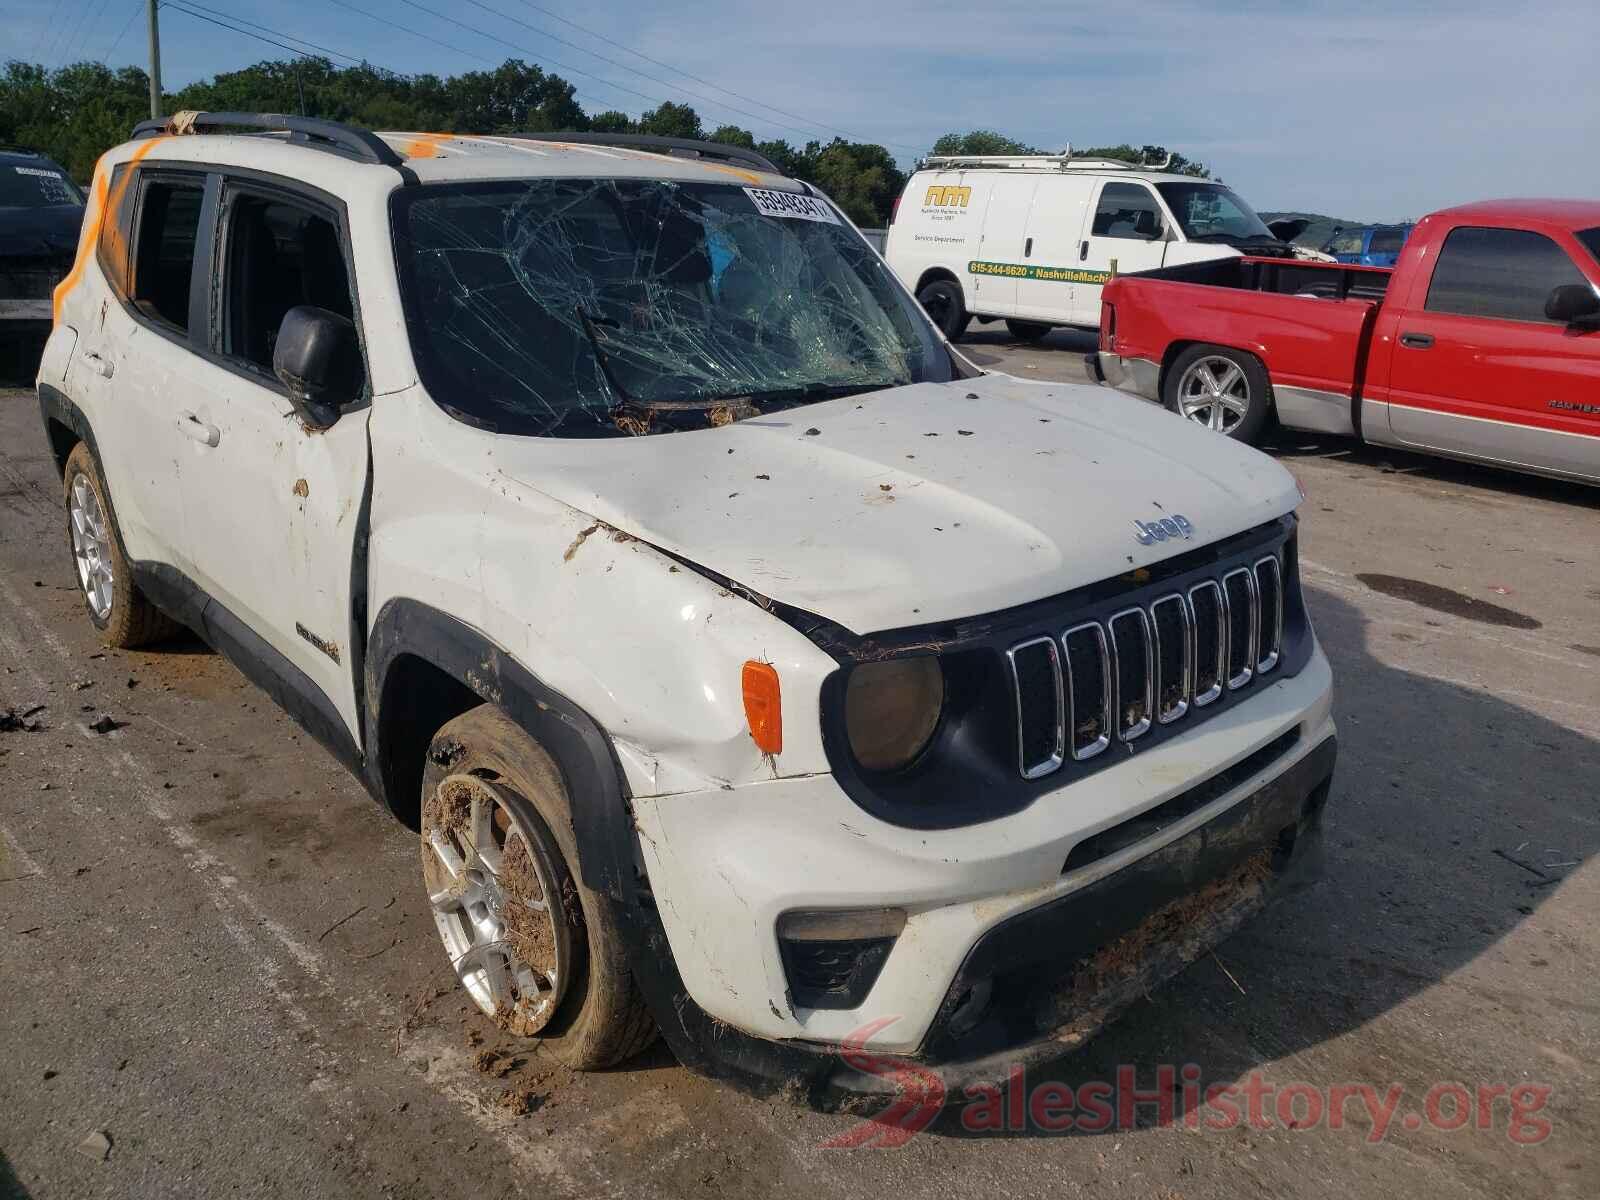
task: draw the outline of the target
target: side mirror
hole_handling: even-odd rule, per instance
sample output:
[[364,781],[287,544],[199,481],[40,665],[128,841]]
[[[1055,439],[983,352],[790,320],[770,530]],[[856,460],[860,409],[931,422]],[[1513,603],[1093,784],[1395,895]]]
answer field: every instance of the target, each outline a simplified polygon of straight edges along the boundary
[[350,319],[321,308],[303,305],[289,309],[280,325],[273,356],[274,373],[285,386],[297,413],[306,424],[316,429],[326,429],[337,421],[341,405],[358,398],[363,378],[363,367],[354,324]]
[[1560,285],[1553,289],[1545,303],[1545,315],[1549,319],[1563,324],[1585,326],[1600,325],[1600,296],[1592,286],[1579,284]]

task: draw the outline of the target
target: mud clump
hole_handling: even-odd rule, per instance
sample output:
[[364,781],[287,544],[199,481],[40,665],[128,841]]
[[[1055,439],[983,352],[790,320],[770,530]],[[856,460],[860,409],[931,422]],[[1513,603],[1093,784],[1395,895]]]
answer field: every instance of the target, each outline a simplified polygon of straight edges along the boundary
[[539,1089],[540,1079],[529,1079],[516,1082],[506,1090],[496,1102],[497,1106],[513,1116],[523,1116],[531,1114],[543,1106],[548,1098],[547,1093]]
[[471,824],[472,792],[469,784],[447,779],[434,792],[427,802],[424,813],[424,828],[450,832],[459,832],[467,830]]
[[522,1065],[522,1060],[493,1049],[482,1049],[472,1057],[473,1068],[481,1073],[497,1079],[502,1079],[514,1072]]
[[556,967],[556,945],[552,923],[547,914],[532,906],[547,901],[524,839],[516,835],[507,840],[501,863],[501,882],[506,894],[505,920],[507,941],[519,959],[544,978],[554,974]]
[[1136,977],[1156,949],[1197,939],[1209,944],[1208,929],[1225,920],[1237,903],[1257,897],[1272,874],[1270,851],[1261,850],[1231,872],[1157,910],[1127,934],[1106,945],[1082,964],[1076,974],[1076,990],[1081,994],[1093,994]]

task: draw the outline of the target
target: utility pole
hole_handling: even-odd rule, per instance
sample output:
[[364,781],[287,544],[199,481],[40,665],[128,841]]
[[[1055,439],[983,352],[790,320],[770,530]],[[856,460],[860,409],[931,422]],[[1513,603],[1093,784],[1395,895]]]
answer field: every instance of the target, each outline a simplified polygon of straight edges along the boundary
[[160,61],[160,40],[158,20],[158,0],[148,0],[149,53],[150,57],[149,84],[150,115],[152,119],[159,119],[162,115],[162,91]]

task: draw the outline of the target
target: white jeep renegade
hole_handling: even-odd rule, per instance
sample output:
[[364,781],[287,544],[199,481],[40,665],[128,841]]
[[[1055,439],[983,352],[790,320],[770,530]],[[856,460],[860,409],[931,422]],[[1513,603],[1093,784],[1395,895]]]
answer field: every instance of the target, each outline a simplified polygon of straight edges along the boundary
[[[232,112],[148,123],[100,161],[75,267],[60,288],[37,391],[64,485],[72,547],[90,618],[114,646],[154,641],[183,623],[231,658],[419,834],[423,877],[451,966],[482,1009],[579,1069],[619,1063],[661,1033],[690,1068],[820,1104],[890,1086],[896,1064],[940,1070],[953,1086],[1073,1048],[1122,1005],[1226,935],[1314,851],[1335,758],[1328,671],[1298,586],[1294,480],[1266,456],[1107,390],[982,375],[956,353],[827,197],[739,148],[626,137],[377,134],[320,121]],[[887,1070],[858,1075],[840,1047],[869,1051]]]

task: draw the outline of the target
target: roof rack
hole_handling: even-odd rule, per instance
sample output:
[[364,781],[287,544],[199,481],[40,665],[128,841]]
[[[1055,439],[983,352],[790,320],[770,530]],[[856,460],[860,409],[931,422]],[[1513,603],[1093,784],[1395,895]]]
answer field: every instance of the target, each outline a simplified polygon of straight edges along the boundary
[[1074,169],[1145,171],[1160,171],[1170,166],[1173,156],[1169,153],[1161,163],[1133,163],[1119,159],[1073,156],[1069,151],[1055,155],[930,155],[921,160],[920,167],[938,167],[947,169],[977,167],[1057,169],[1063,171]]
[[181,112],[167,118],[146,120],[136,125],[132,133],[133,140],[164,134],[189,134],[232,127],[290,133],[290,140],[359,161],[394,167],[402,165],[403,160],[388,144],[371,131],[329,120],[271,113],[226,112]]
[[725,160],[743,163],[766,173],[784,175],[770,160],[755,151],[731,144],[653,135],[613,133],[543,132],[521,132],[505,136],[522,140],[543,141],[630,148],[674,156]]

